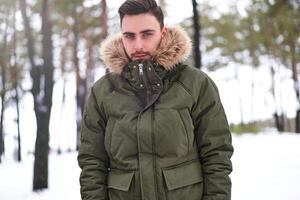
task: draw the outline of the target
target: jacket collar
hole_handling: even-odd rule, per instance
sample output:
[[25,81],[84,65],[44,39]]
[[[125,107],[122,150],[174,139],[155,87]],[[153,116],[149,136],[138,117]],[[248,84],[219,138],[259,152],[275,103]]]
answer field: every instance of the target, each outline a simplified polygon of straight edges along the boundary
[[[172,28],[168,28],[168,34],[162,39],[161,43],[152,59],[156,62],[163,66],[166,70],[170,70],[174,68],[176,64],[185,61],[190,54],[191,50],[191,45],[192,47],[191,41],[187,34],[182,28],[178,27],[174,27]],[[109,70],[114,73],[121,74],[125,65],[131,62],[125,52],[124,47],[122,41],[121,34],[117,34],[117,35],[107,38],[102,44],[100,48],[100,56]]]

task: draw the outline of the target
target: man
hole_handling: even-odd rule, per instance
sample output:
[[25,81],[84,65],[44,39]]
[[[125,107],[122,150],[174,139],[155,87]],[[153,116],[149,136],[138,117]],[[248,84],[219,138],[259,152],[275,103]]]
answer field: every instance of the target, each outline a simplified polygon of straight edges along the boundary
[[108,39],[102,44],[101,51],[102,58],[111,72],[103,77],[94,84],[84,112],[81,134],[81,144],[78,157],[79,164],[82,169],[80,178],[82,199],[87,200],[222,200],[229,200],[231,193],[231,182],[229,176],[232,168],[230,159],[233,151],[231,143],[231,136],[224,111],[215,85],[209,77],[198,69],[186,65],[182,63],[190,54],[191,44],[187,35],[181,28],[165,28],[163,20],[163,15],[161,10],[154,0],[127,0],[119,8],[122,34]]

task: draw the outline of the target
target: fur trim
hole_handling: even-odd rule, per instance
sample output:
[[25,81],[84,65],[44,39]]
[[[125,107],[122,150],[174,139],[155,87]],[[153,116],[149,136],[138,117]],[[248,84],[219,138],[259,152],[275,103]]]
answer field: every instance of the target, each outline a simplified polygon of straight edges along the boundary
[[[164,67],[166,70],[170,70],[175,67],[175,65],[187,59],[190,54],[192,45],[190,39],[187,34],[182,28],[178,27],[174,27],[172,28],[168,28],[168,31],[166,35],[162,40],[160,45],[158,49],[153,56],[153,60],[154,60]],[[108,38],[103,42],[100,48],[100,56],[106,65],[112,72],[120,74],[122,72],[123,68],[126,64],[130,62],[129,58],[126,54],[122,41],[121,34]]]

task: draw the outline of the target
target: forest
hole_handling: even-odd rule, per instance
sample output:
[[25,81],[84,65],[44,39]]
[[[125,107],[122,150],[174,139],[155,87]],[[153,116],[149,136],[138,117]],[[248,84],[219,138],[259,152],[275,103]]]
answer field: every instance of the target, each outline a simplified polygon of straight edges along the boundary
[[[49,153],[53,150],[60,155],[63,151],[76,152],[80,144],[80,126],[82,118],[82,113],[92,84],[104,74],[108,72],[99,56],[99,47],[102,41],[119,30],[119,17],[115,9],[109,6],[110,2],[102,0],[0,0],[0,125],[0,165],[4,165],[2,157],[13,157],[7,154],[7,148],[11,143],[7,142],[9,137],[13,138],[14,155],[17,162],[21,162],[23,156],[27,154],[29,150],[23,147],[23,139],[29,136],[35,136],[34,145],[30,148],[34,157],[32,188],[34,192],[48,187]],[[188,31],[194,44],[193,55],[189,58],[188,62],[209,74],[221,72],[229,66],[233,67],[230,75],[222,78],[222,85],[232,81],[239,90],[226,95],[229,101],[235,97],[237,103],[236,107],[238,111],[239,121],[231,121],[230,111],[228,117],[233,133],[248,132],[259,132],[266,127],[270,127],[279,132],[287,132],[300,133],[300,90],[299,86],[300,60],[300,0],[248,0],[245,7],[239,7],[239,0],[233,1],[228,1],[227,9],[221,12],[207,0],[192,0],[185,3],[190,5],[189,17],[183,18],[178,24]],[[265,75],[259,78],[249,75],[251,95],[251,104],[248,110],[243,107],[243,94],[241,90],[243,77],[239,77],[239,69],[246,68],[254,71],[265,70]],[[262,119],[255,117],[244,119],[245,112],[253,112],[256,101],[261,101],[264,106],[267,96],[272,105],[268,111],[264,111],[264,107],[260,108],[261,112],[270,112],[269,117]],[[74,124],[74,129],[65,130],[58,134],[51,134],[56,131],[51,124],[54,118],[61,120],[66,124],[70,123]],[[67,134],[73,143],[64,149],[61,145],[51,145],[51,141],[59,138],[63,134]],[[267,80],[268,88],[262,96],[255,96],[254,89]],[[168,7],[173,1],[159,0],[158,2],[168,17],[169,12]],[[67,108],[72,110],[74,119],[62,117]],[[22,123],[32,127],[33,133],[25,132],[22,128]],[[31,107],[33,116],[23,112],[27,106]],[[284,95],[287,89],[291,95]],[[291,114],[287,114],[287,109],[291,110]],[[284,98],[291,99],[287,103]],[[75,106],[70,106],[70,101]]]

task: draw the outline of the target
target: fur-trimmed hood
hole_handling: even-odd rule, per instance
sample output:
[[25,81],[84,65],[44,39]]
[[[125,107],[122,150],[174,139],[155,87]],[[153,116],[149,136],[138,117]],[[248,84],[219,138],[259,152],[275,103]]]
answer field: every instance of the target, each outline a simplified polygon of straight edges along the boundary
[[[189,55],[190,55],[191,49],[192,44],[190,39],[187,34],[182,28],[177,27],[168,28],[168,34],[163,38],[159,47],[153,56],[153,60],[157,62],[161,65],[167,70],[171,70],[175,65],[186,60]],[[104,62],[111,72],[120,74],[126,64],[130,62],[128,56],[126,55],[122,41],[121,34],[117,34],[117,35],[107,38],[102,44],[100,48],[100,57]]]

